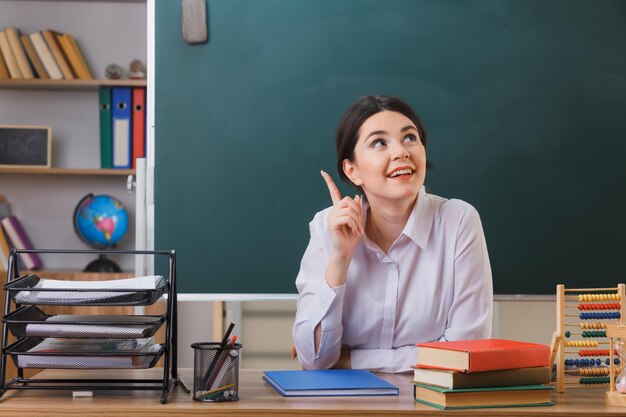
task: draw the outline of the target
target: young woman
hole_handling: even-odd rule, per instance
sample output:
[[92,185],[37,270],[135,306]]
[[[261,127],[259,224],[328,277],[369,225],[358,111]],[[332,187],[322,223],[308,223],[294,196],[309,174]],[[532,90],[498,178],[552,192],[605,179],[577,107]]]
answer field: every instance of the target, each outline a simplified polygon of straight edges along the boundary
[[310,225],[310,242],[304,254],[296,281],[299,294],[293,337],[299,362],[304,369],[355,368],[392,372],[408,371],[417,362],[417,342],[490,338],[492,314],[492,277],[485,239],[478,213],[470,204],[456,199],[449,200],[427,193],[423,185],[428,164],[425,151],[426,133],[420,119],[407,104],[389,95],[360,97],[344,114],[337,131],[338,172],[341,178],[353,184],[363,194],[343,198],[330,176],[322,171],[333,205],[316,214]]

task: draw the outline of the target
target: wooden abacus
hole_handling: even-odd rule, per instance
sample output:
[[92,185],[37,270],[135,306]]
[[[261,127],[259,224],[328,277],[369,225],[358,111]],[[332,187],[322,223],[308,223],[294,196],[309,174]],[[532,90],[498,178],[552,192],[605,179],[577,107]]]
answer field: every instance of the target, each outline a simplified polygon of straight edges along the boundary
[[552,349],[556,354],[557,373],[556,390],[561,393],[567,388],[585,387],[601,385],[609,385],[611,378],[611,373],[618,374],[622,366],[618,358],[613,358],[606,331],[607,324],[624,324],[624,308],[625,284],[619,284],[614,288],[566,289],[564,285],[557,285],[557,329],[554,336]]
[[[616,391],[615,380],[618,371],[612,366],[610,374],[610,389],[606,394],[606,400],[609,405],[626,407],[626,393]],[[622,344],[626,336],[626,325],[620,324],[609,324],[607,327],[607,335],[609,338],[609,343],[611,354],[611,361],[614,361],[615,349],[615,338],[622,339]],[[621,387],[622,391],[623,387]]]

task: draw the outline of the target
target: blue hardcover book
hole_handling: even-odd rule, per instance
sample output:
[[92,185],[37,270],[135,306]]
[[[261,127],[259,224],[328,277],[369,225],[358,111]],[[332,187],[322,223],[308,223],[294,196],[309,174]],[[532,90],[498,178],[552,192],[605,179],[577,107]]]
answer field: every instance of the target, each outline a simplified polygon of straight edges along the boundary
[[400,390],[395,386],[366,370],[336,369],[329,370],[305,370],[265,371],[263,378],[268,383],[282,395],[286,397],[309,396],[365,396],[398,395]]
[[130,169],[132,164],[131,143],[131,87],[114,87],[112,90],[112,167],[119,169]]

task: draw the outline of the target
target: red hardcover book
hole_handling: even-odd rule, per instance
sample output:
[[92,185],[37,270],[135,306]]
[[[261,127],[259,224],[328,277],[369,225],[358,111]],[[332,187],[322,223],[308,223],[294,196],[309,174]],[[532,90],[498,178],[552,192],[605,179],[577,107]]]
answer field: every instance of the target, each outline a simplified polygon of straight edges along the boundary
[[464,372],[478,372],[520,368],[549,366],[550,358],[550,349],[549,345],[500,339],[481,339],[479,340],[469,340],[445,342],[434,342],[417,344],[418,350],[418,358],[417,367],[424,368],[433,368],[459,371]]
[[136,169],[136,158],[144,158],[146,153],[145,148],[146,141],[145,138],[145,89],[140,87],[132,89],[132,168]]
[[[12,244],[17,249],[34,249],[24,229],[18,219],[14,216],[7,216],[0,221],[5,232]],[[22,263],[21,267],[24,269],[35,269],[41,267],[42,263],[40,257],[35,253],[20,253],[19,258]]]

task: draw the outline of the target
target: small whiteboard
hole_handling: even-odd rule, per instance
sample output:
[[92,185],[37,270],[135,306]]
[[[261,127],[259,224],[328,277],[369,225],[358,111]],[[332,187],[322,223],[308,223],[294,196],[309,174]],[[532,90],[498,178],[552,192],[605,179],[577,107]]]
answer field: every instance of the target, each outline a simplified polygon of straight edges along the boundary
[[0,167],[33,167],[50,168],[51,164],[51,127],[47,126],[32,126],[0,125]]

